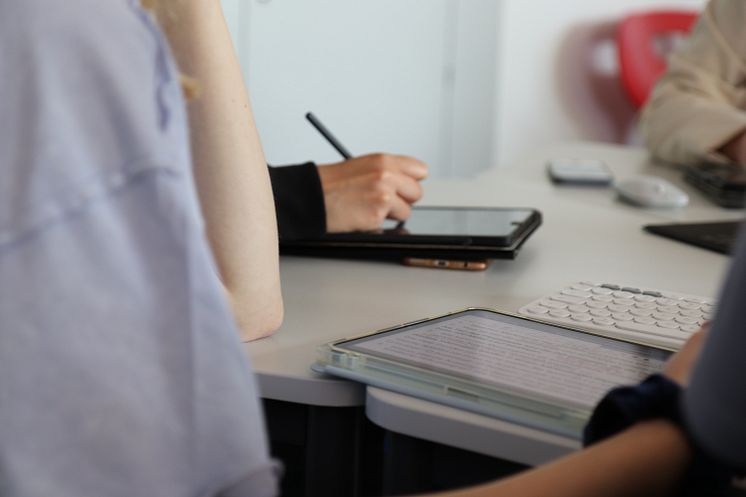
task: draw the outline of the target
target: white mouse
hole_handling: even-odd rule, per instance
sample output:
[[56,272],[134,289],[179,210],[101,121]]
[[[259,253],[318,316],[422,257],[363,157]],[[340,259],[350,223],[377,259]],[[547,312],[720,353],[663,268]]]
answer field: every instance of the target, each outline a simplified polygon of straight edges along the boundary
[[615,188],[621,198],[631,203],[642,207],[655,208],[677,208],[685,206],[689,203],[689,197],[685,192],[666,180],[653,176],[641,175],[626,179],[615,184]]

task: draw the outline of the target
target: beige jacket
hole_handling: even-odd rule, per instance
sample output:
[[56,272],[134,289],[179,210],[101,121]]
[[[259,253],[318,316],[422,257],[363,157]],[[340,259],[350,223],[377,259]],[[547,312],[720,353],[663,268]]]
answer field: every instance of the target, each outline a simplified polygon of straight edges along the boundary
[[648,147],[655,156],[664,160],[681,164],[693,164],[705,158],[726,160],[715,152],[732,138],[746,130],[746,0],[711,0],[684,46],[671,57],[667,72],[658,83],[642,114],[641,129]]

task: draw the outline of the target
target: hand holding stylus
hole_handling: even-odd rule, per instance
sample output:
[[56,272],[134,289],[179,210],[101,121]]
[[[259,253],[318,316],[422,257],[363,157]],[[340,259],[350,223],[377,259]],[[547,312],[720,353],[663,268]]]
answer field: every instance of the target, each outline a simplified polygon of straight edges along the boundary
[[411,206],[421,198],[423,193],[420,181],[426,178],[428,170],[423,162],[410,157],[387,154],[373,154],[353,158],[349,152],[310,112],[307,118],[346,160],[335,164],[322,165],[318,168],[326,205],[327,231],[332,232],[367,231],[379,228],[385,219],[407,220],[411,212]]

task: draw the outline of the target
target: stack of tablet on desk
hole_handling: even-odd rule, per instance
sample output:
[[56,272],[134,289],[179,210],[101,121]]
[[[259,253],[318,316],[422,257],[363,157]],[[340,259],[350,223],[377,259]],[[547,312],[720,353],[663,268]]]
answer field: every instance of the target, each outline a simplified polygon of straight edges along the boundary
[[476,208],[454,207],[415,207],[410,218],[404,224],[392,222],[376,232],[361,232],[325,235],[315,239],[281,241],[280,247],[283,254],[355,258],[395,259],[416,258],[425,258],[433,260],[451,260],[474,261],[493,259],[513,259],[529,236],[541,225],[541,216],[538,211],[528,208]]

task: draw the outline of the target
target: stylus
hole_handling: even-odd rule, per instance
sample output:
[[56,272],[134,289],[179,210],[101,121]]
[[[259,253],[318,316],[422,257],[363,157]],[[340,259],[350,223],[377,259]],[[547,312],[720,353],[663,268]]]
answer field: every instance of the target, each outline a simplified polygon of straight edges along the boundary
[[[341,143],[312,112],[308,112],[305,117],[314,127],[342,156],[345,160],[349,160],[353,158],[352,154]],[[394,230],[399,230],[403,228],[405,223],[404,221],[399,221]]]
[[341,154],[344,159],[348,160],[352,158],[352,155],[324,125],[312,112],[308,112],[305,117],[333,147]]

